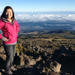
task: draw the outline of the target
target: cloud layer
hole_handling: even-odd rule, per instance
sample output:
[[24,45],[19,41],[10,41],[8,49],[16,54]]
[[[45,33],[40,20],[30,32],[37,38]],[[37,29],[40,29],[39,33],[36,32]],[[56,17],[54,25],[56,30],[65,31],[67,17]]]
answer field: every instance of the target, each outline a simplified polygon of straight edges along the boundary
[[45,21],[54,20],[63,21],[61,20],[65,21],[68,20],[75,21],[75,14],[63,14],[65,15],[59,14],[16,14],[17,21],[18,20],[22,22],[34,22]]

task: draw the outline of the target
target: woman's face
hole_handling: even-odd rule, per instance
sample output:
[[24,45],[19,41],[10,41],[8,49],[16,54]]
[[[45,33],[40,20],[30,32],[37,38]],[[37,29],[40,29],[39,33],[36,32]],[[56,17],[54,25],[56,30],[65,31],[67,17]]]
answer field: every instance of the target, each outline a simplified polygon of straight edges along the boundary
[[11,9],[7,9],[6,12],[7,19],[11,19],[13,15],[13,14]]

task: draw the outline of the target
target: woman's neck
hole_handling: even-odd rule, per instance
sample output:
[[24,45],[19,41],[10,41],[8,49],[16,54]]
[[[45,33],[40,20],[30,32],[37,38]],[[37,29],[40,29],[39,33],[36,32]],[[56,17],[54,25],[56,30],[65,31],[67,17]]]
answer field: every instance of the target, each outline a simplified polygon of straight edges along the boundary
[[12,19],[6,19],[10,22],[12,22]]

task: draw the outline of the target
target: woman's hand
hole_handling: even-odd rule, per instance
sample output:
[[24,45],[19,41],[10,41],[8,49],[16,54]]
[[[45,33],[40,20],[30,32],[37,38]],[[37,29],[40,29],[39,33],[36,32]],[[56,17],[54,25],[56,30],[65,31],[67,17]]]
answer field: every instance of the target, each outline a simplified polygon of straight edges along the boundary
[[9,39],[3,36],[2,39],[4,41],[8,41]]

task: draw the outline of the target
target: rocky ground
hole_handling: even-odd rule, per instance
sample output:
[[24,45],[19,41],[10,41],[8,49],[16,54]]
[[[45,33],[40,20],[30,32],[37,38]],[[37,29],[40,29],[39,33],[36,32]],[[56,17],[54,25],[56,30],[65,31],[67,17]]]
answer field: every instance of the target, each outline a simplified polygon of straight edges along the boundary
[[[39,53],[35,51],[32,53],[33,52],[29,52],[21,53],[18,57],[16,53],[16,55],[14,61],[14,66],[15,70],[13,69],[11,69],[15,71],[13,71],[13,75],[75,75],[75,52],[71,50],[71,47],[68,48],[70,49],[65,50],[67,49],[63,46],[61,46],[59,50],[54,51],[54,52],[55,53],[51,54],[45,51],[41,52],[39,52]],[[0,47],[0,75],[5,75],[3,71],[5,66],[4,64],[5,64],[6,59],[6,55],[3,47]]]

